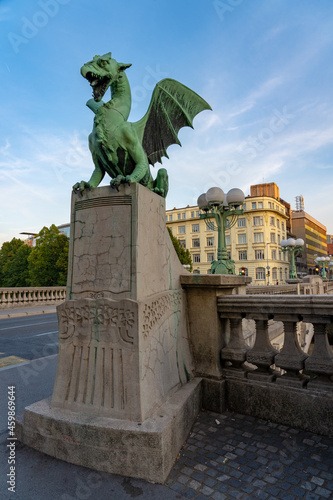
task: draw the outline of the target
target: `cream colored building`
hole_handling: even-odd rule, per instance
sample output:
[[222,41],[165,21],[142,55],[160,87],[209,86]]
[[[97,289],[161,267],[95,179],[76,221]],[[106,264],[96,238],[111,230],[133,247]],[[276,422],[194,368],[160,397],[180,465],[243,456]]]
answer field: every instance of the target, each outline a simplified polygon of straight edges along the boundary
[[[245,274],[252,277],[252,284],[256,285],[284,283],[286,278],[289,278],[289,256],[281,250],[280,241],[287,238],[287,226],[288,218],[285,203],[278,197],[278,187],[272,183],[263,185],[251,186],[251,196],[247,196],[243,205],[244,215],[238,217],[236,224],[226,232],[226,241],[228,254],[235,262],[236,275],[240,273],[241,269],[245,268]],[[188,206],[184,208],[176,208],[166,211],[166,224],[172,231],[173,235],[179,239],[183,247],[189,249],[193,263],[193,272],[203,274],[210,273],[211,262],[217,258],[217,245],[218,237],[217,232],[209,229],[204,220],[200,220],[198,206]],[[271,189],[254,189],[260,186],[269,186]],[[261,193],[272,194],[268,196]],[[275,190],[271,190],[273,184]]]

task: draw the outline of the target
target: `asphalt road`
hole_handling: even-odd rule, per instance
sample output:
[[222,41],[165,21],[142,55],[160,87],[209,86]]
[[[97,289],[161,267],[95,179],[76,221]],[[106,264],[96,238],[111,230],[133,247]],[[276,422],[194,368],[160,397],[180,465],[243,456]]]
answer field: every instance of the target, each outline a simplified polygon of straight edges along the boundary
[[6,500],[12,499],[19,500],[77,500],[81,499],[108,500],[132,500],[133,498],[145,500],[176,500],[186,498],[164,485],[154,485],[140,480],[94,471],[55,459],[26,446],[17,441],[15,447],[15,465],[16,469],[15,486],[15,493],[8,490],[9,459],[12,453],[8,447],[8,400],[8,387],[15,387],[15,409],[16,415],[22,414],[25,407],[52,395],[57,363],[57,322],[55,314],[7,319],[2,319],[0,323],[0,349],[1,355],[22,357],[32,360],[0,368],[0,498]]
[[0,323],[0,358],[5,358],[10,356],[14,356],[27,360],[31,360],[53,355],[58,353],[58,323],[56,314],[50,314],[46,315],[40,315],[14,318],[6,319],[2,319]]

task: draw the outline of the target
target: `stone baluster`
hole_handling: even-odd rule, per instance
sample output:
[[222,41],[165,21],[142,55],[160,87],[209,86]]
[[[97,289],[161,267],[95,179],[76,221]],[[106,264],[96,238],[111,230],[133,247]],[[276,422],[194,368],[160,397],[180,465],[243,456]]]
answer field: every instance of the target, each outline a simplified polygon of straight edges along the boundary
[[255,343],[252,349],[248,351],[246,358],[248,362],[257,366],[257,370],[252,371],[248,373],[248,378],[266,381],[271,381],[275,379],[276,375],[271,368],[275,361],[274,362],[275,357],[278,352],[271,344],[268,333],[268,320],[264,319],[256,320],[256,338]]
[[221,350],[221,357],[224,364],[230,363],[232,366],[224,366],[224,375],[231,377],[243,378],[247,375],[244,369],[244,363],[246,360],[246,354],[249,348],[244,339],[242,328],[242,318],[230,318],[230,340],[227,346]]
[[297,322],[293,321],[284,321],[284,342],[282,350],[275,357],[275,362],[276,366],[286,371],[286,373],[276,379],[276,383],[284,385],[303,387],[308,380],[309,379],[299,372],[304,369],[304,362],[308,355],[303,352],[299,344],[297,330]]
[[326,328],[326,324],[322,323],[313,323],[314,329],[314,348],[311,356],[308,357],[305,361],[305,369],[316,375],[315,379],[311,379],[307,386],[310,388],[320,388],[326,390],[333,391],[333,383],[332,379],[333,373],[333,354],[331,346],[329,344]]

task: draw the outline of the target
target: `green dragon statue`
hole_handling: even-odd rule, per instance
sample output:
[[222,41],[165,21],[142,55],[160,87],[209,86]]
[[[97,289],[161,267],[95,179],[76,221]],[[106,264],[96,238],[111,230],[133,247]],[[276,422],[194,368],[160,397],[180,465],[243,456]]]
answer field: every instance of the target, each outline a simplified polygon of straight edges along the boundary
[[[142,119],[134,123],[127,122],[131,106],[131,93],[129,83],[124,71],[132,65],[119,63],[111,57],[111,52],[101,56],[95,56],[93,60],[83,65],[81,69],[82,76],[88,80],[93,90],[93,99],[88,100],[87,105],[95,114],[93,130],[89,137],[89,145],[95,168],[89,181],[82,181],[75,184],[72,189],[78,193],[98,186],[107,172],[111,178],[111,187],[119,189],[121,183],[138,182],[165,198],[168,191],[168,175],[164,168],[159,169],[155,181],[151,174],[149,165],[153,165],[157,162],[162,163],[162,156],[168,157],[166,150],[172,143],[181,145],[177,135],[180,128],[184,126],[189,126],[193,128],[192,121],[199,112],[211,108],[207,102],[194,92],[177,81],[170,79],[164,79],[157,83],[152,95],[151,101],[147,112]],[[111,92],[111,99],[105,103],[101,100],[110,86]]]

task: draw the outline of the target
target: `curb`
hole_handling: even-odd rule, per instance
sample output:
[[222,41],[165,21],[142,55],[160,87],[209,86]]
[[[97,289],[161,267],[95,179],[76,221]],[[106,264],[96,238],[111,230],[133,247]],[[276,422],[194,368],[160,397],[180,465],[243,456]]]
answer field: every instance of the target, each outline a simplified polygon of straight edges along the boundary
[[29,311],[20,312],[14,313],[16,312],[5,314],[1,314],[1,311],[0,314],[0,320],[3,319],[7,319],[11,318],[20,317],[30,316],[44,314],[56,313],[56,309],[51,309],[53,310],[32,311],[31,312]]

